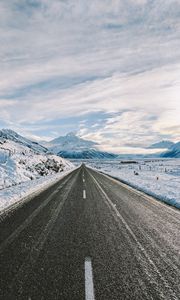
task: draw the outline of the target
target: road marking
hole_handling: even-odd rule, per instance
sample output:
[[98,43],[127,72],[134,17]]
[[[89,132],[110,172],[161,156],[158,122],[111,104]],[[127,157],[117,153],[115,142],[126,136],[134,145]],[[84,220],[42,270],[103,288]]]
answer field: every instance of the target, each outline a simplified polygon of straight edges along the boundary
[[83,177],[83,182],[85,182],[85,179]]
[[86,190],[83,190],[83,199],[86,199]]
[[85,262],[85,300],[95,300],[94,291],[93,277],[92,266],[91,258],[90,257],[86,257]]
[[146,250],[143,246],[139,241],[134,233],[123,217],[118,210],[114,205],[106,193],[100,185],[93,175],[89,172],[89,174],[92,178],[101,192],[104,196],[106,200],[105,202],[111,210],[112,212],[116,213],[112,215],[116,215],[121,221],[129,233],[136,243],[136,244],[141,251],[144,255],[151,266],[153,266],[154,269],[161,279],[164,285],[169,291],[169,292],[171,295],[172,299],[174,299],[178,300],[178,299],[175,293],[172,289],[165,277],[163,276],[154,262],[149,255]]

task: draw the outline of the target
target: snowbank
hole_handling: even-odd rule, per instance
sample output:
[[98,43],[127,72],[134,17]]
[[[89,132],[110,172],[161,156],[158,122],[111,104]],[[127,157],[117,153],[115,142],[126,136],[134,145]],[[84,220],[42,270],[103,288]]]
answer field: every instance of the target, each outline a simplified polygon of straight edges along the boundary
[[72,167],[72,168],[66,171],[61,172],[54,175],[51,175],[34,180],[24,182],[18,185],[0,190],[0,210],[1,212],[8,208],[10,206],[14,204],[17,204],[23,201],[25,201],[26,198],[30,196],[34,196],[54,184],[65,176],[72,172],[75,168],[76,167]]
[[2,144],[0,144],[0,190],[12,186],[14,186],[23,182],[29,181],[43,177],[49,175],[51,175],[71,169],[73,167],[72,163],[71,163],[64,159],[55,155],[41,152],[34,151],[34,149],[30,148],[25,145],[12,141],[7,140]]
[[33,193],[46,188],[61,178],[70,171],[72,171],[74,167],[72,163],[58,156],[48,153],[47,149],[46,149],[37,143],[32,142],[20,136],[12,131],[6,130],[4,131],[0,131],[0,209],[1,211],[16,202],[21,201],[25,197]]

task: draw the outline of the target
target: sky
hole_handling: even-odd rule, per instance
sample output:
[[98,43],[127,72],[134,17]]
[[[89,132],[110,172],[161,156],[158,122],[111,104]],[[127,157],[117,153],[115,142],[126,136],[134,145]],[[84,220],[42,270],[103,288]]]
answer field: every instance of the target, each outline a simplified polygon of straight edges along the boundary
[[99,149],[119,153],[143,153],[148,145],[161,140],[171,140],[175,142],[180,141],[180,0],[41,0],[0,0],[0,128],[10,128],[27,137],[38,140],[49,140],[72,131],[83,138],[92,140],[99,143]]

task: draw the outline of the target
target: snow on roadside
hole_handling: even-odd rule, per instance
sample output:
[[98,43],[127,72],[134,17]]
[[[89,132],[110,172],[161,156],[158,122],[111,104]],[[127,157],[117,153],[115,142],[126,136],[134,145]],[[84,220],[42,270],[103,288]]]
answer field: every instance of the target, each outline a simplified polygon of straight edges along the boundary
[[54,184],[65,176],[72,172],[75,168],[76,167],[71,167],[74,165],[71,165],[70,169],[54,175],[49,175],[45,177],[41,177],[41,178],[30,181],[22,182],[21,184],[0,190],[0,212],[4,211],[6,209],[12,205],[15,204],[25,201],[26,198],[30,196],[34,196]]
[[106,161],[91,161],[85,163],[93,168],[98,170],[120,180],[125,183],[154,197],[175,207],[180,208],[180,159],[171,159],[169,160],[145,160],[130,162],[122,162],[118,160]]
[[0,190],[12,186],[14,186],[21,183],[50,175],[56,174],[56,173],[67,170],[72,167],[72,164],[68,161],[58,156],[51,154],[41,152],[37,152],[32,149],[28,147],[13,141],[6,140],[6,142],[0,145]]
[[0,211],[15,203],[16,203],[32,193],[37,192],[49,186],[61,178],[70,171],[72,171],[75,167],[71,162],[51,153],[45,148],[36,142],[31,141],[23,137],[12,130],[4,129],[0,131]]

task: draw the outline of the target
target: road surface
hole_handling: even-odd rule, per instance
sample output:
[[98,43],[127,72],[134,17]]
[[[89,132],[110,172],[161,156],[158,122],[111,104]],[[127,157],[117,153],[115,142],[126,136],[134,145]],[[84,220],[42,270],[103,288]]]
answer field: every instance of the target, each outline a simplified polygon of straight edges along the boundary
[[55,299],[66,300],[116,300],[129,299],[134,300],[157,299],[180,299],[180,212],[168,206],[132,189],[105,175],[101,174],[82,165],[53,186],[21,205],[1,215],[0,220],[0,300],[23,299],[32,300]]

